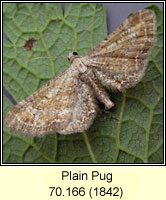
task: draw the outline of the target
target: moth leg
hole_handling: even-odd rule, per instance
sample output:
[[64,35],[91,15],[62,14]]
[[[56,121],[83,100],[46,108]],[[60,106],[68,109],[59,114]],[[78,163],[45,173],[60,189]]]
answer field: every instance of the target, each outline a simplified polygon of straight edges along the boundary
[[110,100],[110,96],[109,95],[106,91],[102,86],[98,79],[96,77],[92,70],[89,67],[85,72],[81,74],[80,79],[85,83],[92,89],[95,96],[98,100],[104,104],[106,109],[112,109],[110,108],[114,106],[114,103]]

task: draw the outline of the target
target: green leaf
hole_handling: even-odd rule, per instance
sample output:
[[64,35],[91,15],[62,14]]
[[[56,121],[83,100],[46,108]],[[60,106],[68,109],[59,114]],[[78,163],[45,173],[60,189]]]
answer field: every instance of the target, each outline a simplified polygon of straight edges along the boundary
[[[108,163],[163,163],[163,129],[163,117],[162,113],[163,107],[163,87],[162,89],[163,81],[163,52],[163,34],[162,25],[163,17],[160,9],[154,5],[149,8],[154,10],[157,16],[157,34],[158,40],[149,58],[149,63],[144,78],[136,87],[126,91],[125,93],[111,93],[111,97],[116,106],[108,112],[100,113],[94,123],[88,131],[81,133],[65,136],[54,134],[48,135],[42,138],[36,138],[25,136],[21,134],[13,132],[4,125],[3,133],[3,162],[6,163]],[[67,59],[69,51],[77,51],[80,55],[84,55],[106,37],[106,14],[103,4],[86,3],[66,4],[64,15],[60,4],[54,3],[3,3],[3,9],[4,23],[3,21],[4,30],[9,40],[4,40],[3,57],[4,86],[17,102],[20,101],[35,91],[50,79],[69,66]],[[4,118],[12,106],[8,99],[4,96],[3,103]],[[31,37],[37,40],[29,52],[24,47],[25,44]]]

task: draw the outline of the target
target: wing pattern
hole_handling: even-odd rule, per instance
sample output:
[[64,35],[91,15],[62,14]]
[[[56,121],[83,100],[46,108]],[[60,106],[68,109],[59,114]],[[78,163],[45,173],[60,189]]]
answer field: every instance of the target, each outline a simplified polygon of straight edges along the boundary
[[6,118],[6,125],[11,128],[19,132],[26,133],[30,135],[37,136],[43,135],[43,133],[56,131],[60,133],[67,134],[75,132],[81,132],[89,127],[95,118],[97,107],[93,94],[89,87],[84,83],[78,79],[79,72],[77,70],[73,70],[72,66],[55,78],[51,80],[37,91],[33,94],[29,96],[14,107],[8,114]]
[[147,58],[151,49],[153,46],[156,39],[156,30],[155,13],[151,10],[146,9],[139,11],[128,18],[112,33],[107,37],[89,53],[86,57],[93,68],[93,70],[98,78],[104,86],[113,90],[117,90],[121,91],[124,89],[132,87],[136,85],[140,80],[144,74],[146,67],[147,62]]

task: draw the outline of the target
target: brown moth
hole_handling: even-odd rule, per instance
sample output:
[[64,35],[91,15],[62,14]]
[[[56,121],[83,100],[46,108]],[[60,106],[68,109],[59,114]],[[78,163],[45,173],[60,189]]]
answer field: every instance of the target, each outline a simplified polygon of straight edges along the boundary
[[14,130],[34,136],[41,136],[47,133],[53,132],[57,132],[61,134],[69,134],[83,131],[89,128],[89,127],[93,122],[98,110],[97,99],[105,105],[106,109],[110,109],[114,104],[111,99],[105,88],[115,91],[123,91],[124,89],[133,87],[140,81],[144,74],[146,68],[148,55],[155,42],[156,34],[155,15],[153,11],[145,9],[147,10],[141,10],[129,17],[111,34],[85,56],[83,57],[74,52],[69,54],[68,58],[71,64],[69,68],[53,79],[34,93],[13,107],[7,116],[5,122],[8,127]]

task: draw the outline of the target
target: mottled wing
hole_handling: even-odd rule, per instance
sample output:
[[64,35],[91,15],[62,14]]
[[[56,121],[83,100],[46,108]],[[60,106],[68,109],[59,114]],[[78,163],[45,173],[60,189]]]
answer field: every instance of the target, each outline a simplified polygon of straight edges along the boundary
[[88,86],[78,79],[79,72],[71,66],[71,67],[55,78],[51,80],[37,91],[15,106],[13,108],[8,114],[5,121],[7,126],[19,132],[26,133],[30,135],[37,136],[42,136],[43,134],[56,131],[63,134],[68,134],[76,132],[81,132],[89,127],[93,121],[96,114],[96,110],[97,106],[92,93]]
[[153,46],[155,41],[156,30],[155,19],[155,13],[151,10],[146,9],[139,11],[128,18],[112,33],[90,52],[86,57],[89,61],[89,65],[93,67],[93,70],[98,78],[107,88],[111,88],[113,90],[117,90],[121,91],[126,88],[129,88],[136,85],[142,77],[146,68],[147,59],[149,52]]

